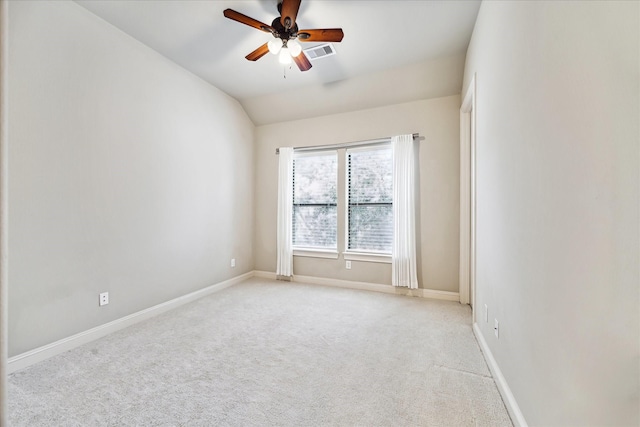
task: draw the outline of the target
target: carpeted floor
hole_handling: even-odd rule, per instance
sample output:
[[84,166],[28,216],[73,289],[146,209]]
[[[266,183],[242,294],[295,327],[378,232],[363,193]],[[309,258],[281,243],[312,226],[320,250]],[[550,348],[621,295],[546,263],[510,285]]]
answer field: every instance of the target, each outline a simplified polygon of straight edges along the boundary
[[9,419],[12,426],[338,426],[512,426],[511,422],[471,330],[469,307],[455,303],[319,286],[252,279],[10,375],[9,380]]

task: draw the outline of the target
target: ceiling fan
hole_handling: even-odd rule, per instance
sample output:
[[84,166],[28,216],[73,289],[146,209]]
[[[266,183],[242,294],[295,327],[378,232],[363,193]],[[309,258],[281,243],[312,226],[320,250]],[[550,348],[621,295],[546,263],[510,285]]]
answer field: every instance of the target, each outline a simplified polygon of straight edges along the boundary
[[278,9],[280,16],[274,19],[270,26],[231,9],[224,10],[225,17],[252,27],[273,35],[274,39],[264,44],[246,56],[246,60],[256,61],[269,52],[279,55],[280,62],[287,64],[293,60],[301,71],[308,71],[312,66],[308,58],[302,53],[302,48],[298,41],[303,42],[340,42],[344,35],[341,28],[299,30],[296,20],[301,0],[283,0],[278,2]]

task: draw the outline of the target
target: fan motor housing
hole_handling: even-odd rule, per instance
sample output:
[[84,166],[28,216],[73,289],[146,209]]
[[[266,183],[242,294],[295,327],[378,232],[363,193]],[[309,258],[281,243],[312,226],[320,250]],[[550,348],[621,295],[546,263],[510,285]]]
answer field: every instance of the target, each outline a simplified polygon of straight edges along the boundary
[[298,27],[297,22],[293,27],[288,30],[284,27],[280,21],[280,17],[276,17],[273,21],[271,25],[274,30],[274,36],[275,36],[281,39],[286,40],[292,39],[297,37]]

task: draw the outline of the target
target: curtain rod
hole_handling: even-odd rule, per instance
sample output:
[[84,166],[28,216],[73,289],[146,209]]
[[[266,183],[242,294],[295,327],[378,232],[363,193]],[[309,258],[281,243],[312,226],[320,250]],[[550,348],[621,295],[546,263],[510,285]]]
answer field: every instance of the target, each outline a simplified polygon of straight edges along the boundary
[[[332,150],[336,149],[354,147],[366,145],[372,145],[381,144],[385,143],[390,142],[392,137],[386,137],[377,139],[349,142],[336,144],[311,146],[293,147],[294,151],[315,151]],[[413,133],[412,135],[414,139],[420,139],[419,133]],[[279,156],[279,148],[276,148],[275,154]]]

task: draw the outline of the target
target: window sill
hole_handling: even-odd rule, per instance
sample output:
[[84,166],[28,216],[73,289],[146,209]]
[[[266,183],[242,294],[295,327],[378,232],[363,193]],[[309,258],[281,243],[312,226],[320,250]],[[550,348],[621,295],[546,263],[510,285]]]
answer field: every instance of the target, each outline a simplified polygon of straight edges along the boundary
[[344,252],[343,256],[345,260],[356,261],[372,262],[381,263],[391,263],[392,259],[391,254],[377,253],[355,252]]
[[294,247],[293,254],[294,256],[303,257],[321,258],[330,259],[338,259],[338,252],[333,250],[311,249],[295,249]]

